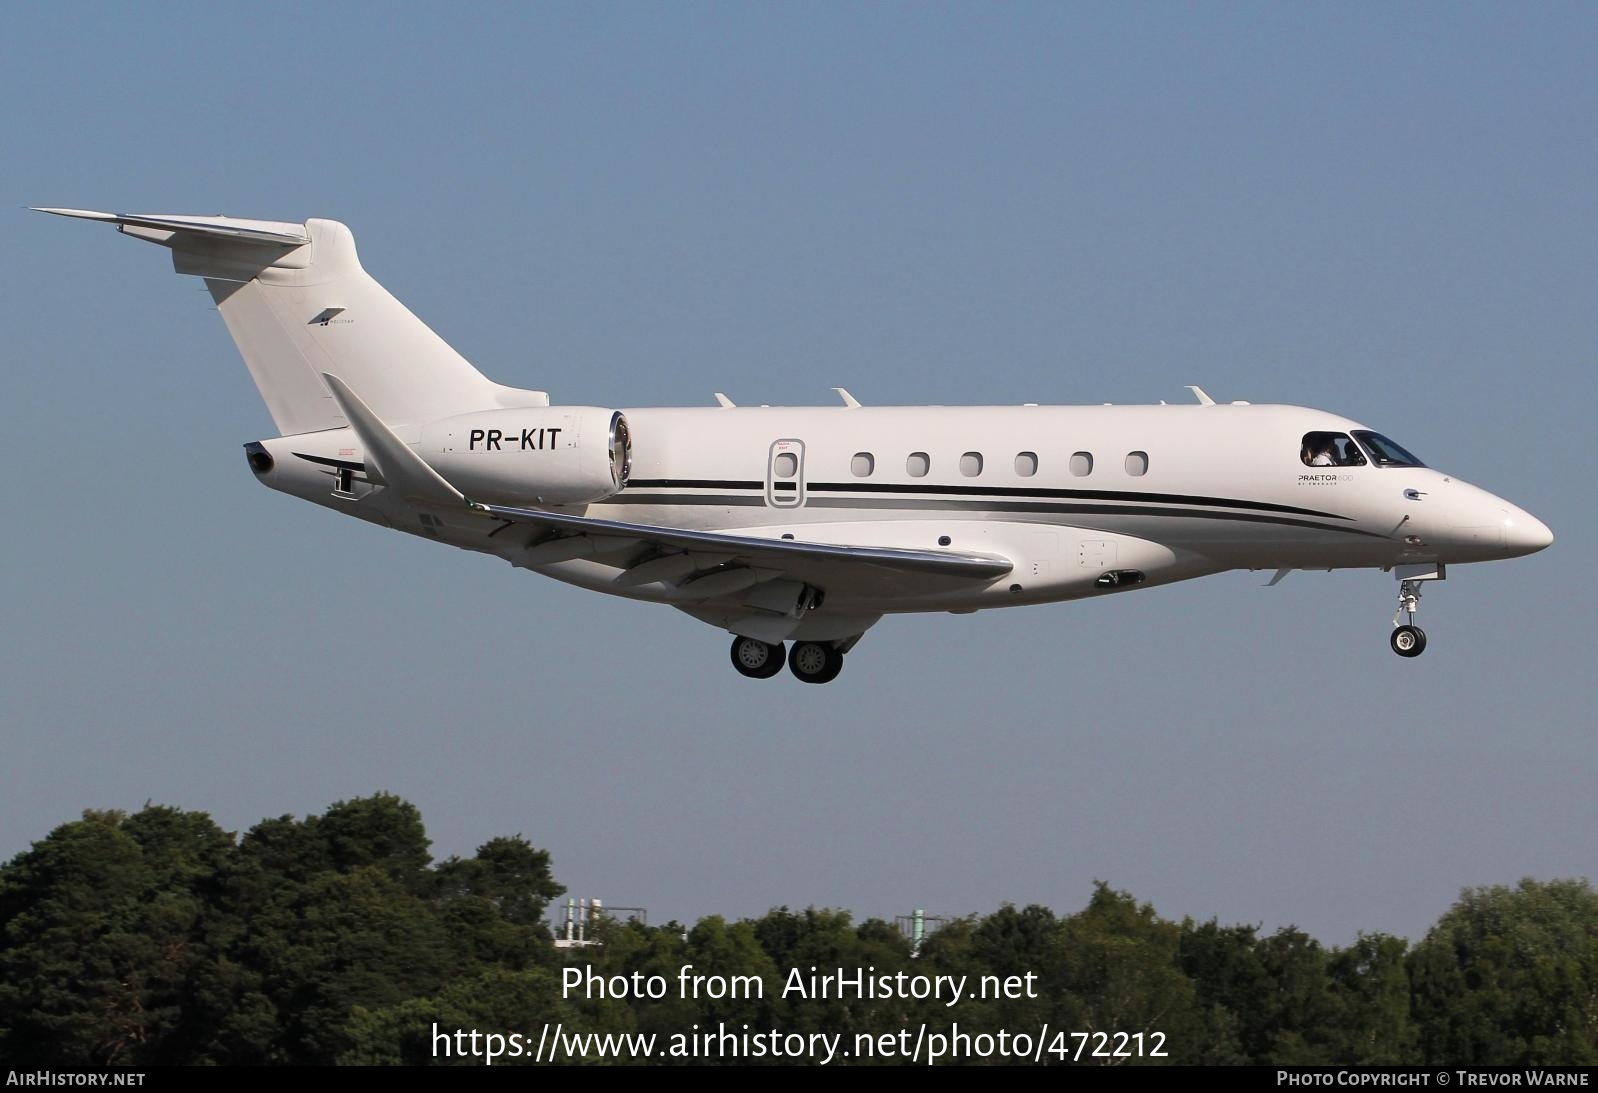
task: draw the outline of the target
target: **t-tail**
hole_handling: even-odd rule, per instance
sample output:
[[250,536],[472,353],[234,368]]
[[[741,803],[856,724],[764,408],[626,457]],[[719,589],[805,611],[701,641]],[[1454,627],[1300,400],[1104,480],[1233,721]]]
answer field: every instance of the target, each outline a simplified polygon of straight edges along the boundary
[[344,381],[382,421],[398,426],[512,405],[548,405],[542,393],[518,391],[492,383],[362,269],[350,229],[335,220],[311,219],[302,224],[210,216],[118,214],[46,207],[36,211],[114,224],[124,234],[171,248],[176,273],[202,276],[281,434],[292,435],[345,427],[346,418],[323,377],[328,374]]

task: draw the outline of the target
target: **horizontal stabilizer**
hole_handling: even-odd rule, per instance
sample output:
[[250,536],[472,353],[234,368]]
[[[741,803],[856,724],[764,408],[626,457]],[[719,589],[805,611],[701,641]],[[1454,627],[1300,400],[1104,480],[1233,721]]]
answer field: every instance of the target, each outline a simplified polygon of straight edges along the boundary
[[[72,209],[34,207],[32,211],[113,224],[121,230],[131,228],[217,238],[243,242],[254,242],[289,247],[302,246],[311,240],[304,224],[228,218],[220,216],[197,216],[158,214],[124,214]],[[142,237],[149,238],[144,232],[134,232]]]

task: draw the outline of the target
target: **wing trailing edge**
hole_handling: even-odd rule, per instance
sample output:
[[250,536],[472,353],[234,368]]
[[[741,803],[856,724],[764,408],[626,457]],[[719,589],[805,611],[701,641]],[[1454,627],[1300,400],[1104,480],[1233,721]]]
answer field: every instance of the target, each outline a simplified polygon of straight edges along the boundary
[[471,508],[496,518],[543,527],[558,534],[594,536],[631,540],[671,552],[701,552],[722,555],[747,563],[775,565],[785,570],[794,562],[852,563],[906,573],[986,581],[1001,578],[1013,570],[1012,560],[994,554],[811,542],[669,528],[537,510],[472,502]]

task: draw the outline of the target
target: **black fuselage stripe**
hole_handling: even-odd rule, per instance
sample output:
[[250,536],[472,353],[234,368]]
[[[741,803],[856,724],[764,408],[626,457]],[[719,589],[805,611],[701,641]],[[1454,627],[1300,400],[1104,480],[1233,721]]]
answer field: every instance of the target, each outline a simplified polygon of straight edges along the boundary
[[296,457],[311,463],[356,471],[365,471],[365,464],[360,462],[317,456],[297,452],[293,453]]
[[[815,482],[805,484],[808,493],[863,493],[913,495],[942,495],[958,497],[998,497],[1112,501],[1171,504],[1185,506],[1236,508],[1344,520],[1350,517],[1323,511],[1279,504],[1213,496],[1035,487],[951,486],[932,483],[891,484],[873,483],[836,483]],[[764,490],[764,483],[758,481],[669,479],[635,480],[628,483],[632,488]]]
[[[858,509],[942,511],[946,512],[1111,515],[1130,517],[1158,517],[1260,523],[1328,531],[1383,540],[1389,536],[1350,527],[1258,513],[1230,513],[1206,509],[1143,505],[1131,506],[1092,505],[1040,502],[1036,503],[880,498],[839,498],[812,502],[806,508],[811,511],[833,508]],[[656,493],[636,493],[629,491],[607,498],[604,504],[638,504],[741,507],[766,507],[763,498],[756,498]]]
[[760,481],[728,480],[668,479],[646,480],[630,479],[629,486],[644,488],[683,488],[745,490],[764,490],[764,483]]
[[[627,491],[604,499],[601,504],[651,504],[718,507],[768,507],[764,496],[753,497],[730,495],[655,493],[638,492],[630,487]],[[782,511],[793,511],[794,506],[785,506]]]

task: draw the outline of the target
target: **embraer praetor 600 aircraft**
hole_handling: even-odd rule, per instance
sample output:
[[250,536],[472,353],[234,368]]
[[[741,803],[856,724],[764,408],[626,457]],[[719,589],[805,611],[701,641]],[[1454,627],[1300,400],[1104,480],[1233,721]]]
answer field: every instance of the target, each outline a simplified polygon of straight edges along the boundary
[[199,216],[130,215],[50,208],[42,211],[114,224],[125,234],[171,248],[176,272],[203,277],[282,435],[245,445],[250,467],[263,484],[349,515],[481,553],[596,591],[672,605],[733,635],[732,663],[744,676],[770,678],[785,665],[803,682],[830,682],[862,635],[886,613],[970,611],[1109,595],[1240,568],[1274,570],[1273,585],[1293,569],[1381,568],[1400,580],[1390,645],[1402,657],[1420,655],[1427,637],[1413,622],[1423,582],[1444,579],[1447,565],[1528,555],[1553,542],[1548,527],[1510,502],[1426,466],[1397,443],[1347,418],[1294,406],[1218,405],[1195,387],[1196,406],[863,407],[839,388],[842,405],[822,408],[737,407],[720,394],[715,408],[625,409],[551,405],[548,395],[489,381],[361,269],[350,230],[322,218],[300,224]]

